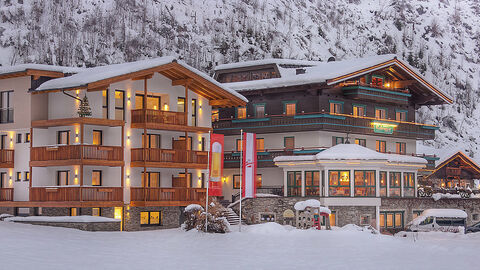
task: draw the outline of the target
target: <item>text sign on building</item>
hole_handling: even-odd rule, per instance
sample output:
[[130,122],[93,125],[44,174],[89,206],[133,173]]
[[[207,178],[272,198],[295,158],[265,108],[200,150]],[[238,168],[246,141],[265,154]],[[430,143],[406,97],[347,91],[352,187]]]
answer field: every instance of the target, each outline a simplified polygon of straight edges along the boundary
[[377,122],[372,122],[372,123],[374,130],[375,133],[388,134],[393,134],[394,128],[398,125],[385,123]]

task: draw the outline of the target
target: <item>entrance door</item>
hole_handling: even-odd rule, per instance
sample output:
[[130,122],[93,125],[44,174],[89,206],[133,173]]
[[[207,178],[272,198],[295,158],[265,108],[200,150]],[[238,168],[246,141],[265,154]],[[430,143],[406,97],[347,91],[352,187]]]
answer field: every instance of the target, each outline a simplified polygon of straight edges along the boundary
[[7,139],[7,135],[1,135],[0,138],[0,149],[6,149],[7,144],[6,143]]

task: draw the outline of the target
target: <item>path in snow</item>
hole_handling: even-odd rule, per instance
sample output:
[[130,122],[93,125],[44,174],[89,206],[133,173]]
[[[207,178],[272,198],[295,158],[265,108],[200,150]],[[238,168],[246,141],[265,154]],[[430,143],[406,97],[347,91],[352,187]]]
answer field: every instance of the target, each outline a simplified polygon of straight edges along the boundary
[[0,269],[132,269],[381,269],[478,269],[477,253],[480,242],[480,233],[465,235],[442,233],[433,233],[421,234],[416,242],[411,239],[393,237],[348,230],[320,231],[302,231],[272,223],[252,226],[244,226],[242,233],[235,232],[223,235],[192,232],[184,232],[178,229],[137,232],[87,232],[69,229],[0,222]]

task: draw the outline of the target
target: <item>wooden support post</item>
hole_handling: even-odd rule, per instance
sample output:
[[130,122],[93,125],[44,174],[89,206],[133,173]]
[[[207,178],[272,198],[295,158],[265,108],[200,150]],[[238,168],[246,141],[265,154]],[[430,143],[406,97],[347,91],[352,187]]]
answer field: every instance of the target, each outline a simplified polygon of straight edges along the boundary
[[144,121],[143,142],[142,144],[144,168],[143,166],[143,177],[142,181],[144,197],[144,202],[146,205],[146,176],[147,178],[146,171],[146,155],[147,135],[147,127],[146,129],[147,122],[147,118],[146,114],[147,108],[147,93],[148,95],[147,88],[147,78],[145,78],[144,81],[144,92],[143,105]]
[[188,121],[189,107],[188,90],[188,83],[186,83],[185,86],[185,98],[184,111],[185,115],[184,117],[185,121],[185,125],[188,126]]
[[[31,189],[33,185],[32,183],[33,179],[32,174],[33,171],[32,166],[29,166],[29,178],[30,176],[29,183],[29,201],[31,197]],[[30,152],[32,151],[33,143],[33,129],[31,126],[30,131]],[[31,159],[31,154],[30,156],[30,161]]]
[[[125,175],[124,165],[122,165],[121,168],[121,180],[122,196],[122,201],[124,202],[125,197],[124,180],[124,173]],[[124,144],[125,146],[124,139],[124,125],[122,125],[121,128],[121,145],[123,152],[123,160],[125,160],[125,151]]]
[[84,146],[83,148],[84,142],[84,125],[82,122],[80,125],[80,138],[81,152],[80,159],[81,157],[80,168],[80,187],[79,189],[80,201],[83,201],[82,194],[82,190],[84,182],[83,175],[83,168],[84,150]]

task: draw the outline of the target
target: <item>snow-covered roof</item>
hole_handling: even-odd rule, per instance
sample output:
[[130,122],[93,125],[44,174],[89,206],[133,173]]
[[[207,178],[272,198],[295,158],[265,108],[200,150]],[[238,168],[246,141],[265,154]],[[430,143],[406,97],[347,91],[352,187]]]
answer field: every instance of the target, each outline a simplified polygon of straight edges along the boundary
[[[412,67],[407,63],[398,59],[395,54],[386,54],[360,58],[337,61],[325,62],[316,62],[310,61],[314,66],[304,68],[306,72],[301,74],[280,72],[282,76],[278,78],[226,83],[223,84],[239,92],[245,91],[272,88],[276,88],[319,83],[332,84],[337,83],[350,78],[343,75],[355,74],[351,76],[358,76],[363,74],[358,72],[364,70],[365,73],[384,68],[392,65],[396,65],[408,72],[413,73],[420,78],[419,82],[428,88],[434,88],[433,93],[445,101],[451,103],[452,99],[450,96],[440,91],[439,88],[434,86],[429,82],[430,86],[424,83],[425,80],[416,69]],[[250,65],[252,66],[259,61],[251,61],[251,63],[237,63],[225,65],[220,65],[218,69],[225,69],[225,66],[230,67],[242,67]],[[340,77],[342,78],[335,81],[329,81]],[[265,64],[269,61],[265,59]]]
[[308,207],[315,208],[319,208],[320,212],[323,213],[331,214],[331,210],[327,207],[321,206],[320,201],[318,200],[312,199],[311,199],[304,201],[300,201],[296,203],[295,202],[294,209],[298,211],[303,211]]
[[399,163],[407,163],[426,164],[427,160],[423,158],[412,156],[407,155],[391,154],[381,153],[365,147],[355,144],[338,144],[319,153],[315,155],[299,156],[281,156],[274,158],[274,162],[285,161],[294,161],[317,160],[383,160],[388,162]]
[[427,209],[423,211],[421,215],[412,220],[409,224],[410,225],[418,225],[422,222],[428,217],[432,217],[453,218],[467,218],[468,216],[466,212],[462,210],[456,209]]
[[91,83],[97,82],[111,78],[157,67],[175,62],[204,79],[246,102],[249,102],[244,96],[231,89],[227,86],[221,84],[206,74],[190,66],[183,61],[179,60],[171,56],[165,56],[167,57],[162,57],[125,63],[108,65],[85,69],[77,74],[67,77],[55,79],[46,82],[39,86],[35,91],[41,91],[63,89],[68,89],[84,87]]
[[20,65],[8,66],[4,66],[0,67],[0,75],[2,75],[14,73],[24,72],[28,70],[36,70],[49,71],[65,73],[77,73],[86,69],[82,68],[72,67],[59,66],[42,64],[18,64]]
[[285,59],[271,58],[266,59],[256,60],[233,63],[222,64],[215,67],[215,71],[223,70],[240,68],[256,66],[273,64],[280,65],[305,66],[313,66],[319,64],[323,62],[317,61],[302,60],[292,59]]

